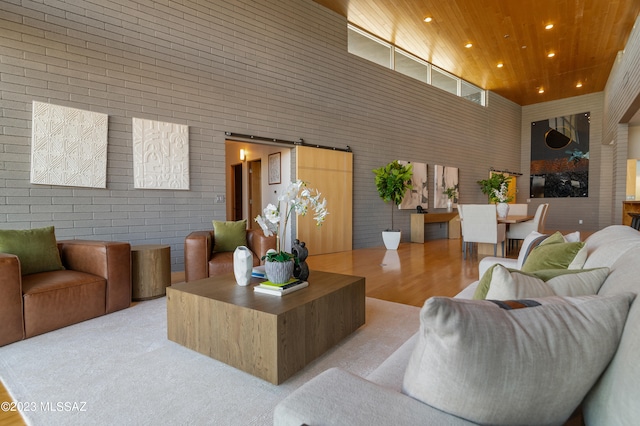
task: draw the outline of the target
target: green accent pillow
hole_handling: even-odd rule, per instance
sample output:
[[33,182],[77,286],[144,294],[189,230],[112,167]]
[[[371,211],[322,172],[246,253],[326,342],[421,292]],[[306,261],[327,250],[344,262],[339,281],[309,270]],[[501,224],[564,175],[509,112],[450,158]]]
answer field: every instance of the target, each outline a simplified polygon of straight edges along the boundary
[[239,221],[213,221],[214,233],[214,251],[219,252],[232,252],[239,246],[246,246],[247,244],[246,233],[247,223],[246,219]]
[[584,242],[544,244],[544,242],[532,250],[522,267],[522,272],[534,272],[539,270],[554,269],[567,269],[577,255],[584,246]]
[[539,245],[553,244],[560,243],[564,243],[565,241],[563,235],[558,231],[543,240]]
[[54,226],[25,230],[0,230],[0,252],[16,255],[19,259],[21,267],[21,274],[25,275],[37,273],[64,269],[57,246],[55,235]]

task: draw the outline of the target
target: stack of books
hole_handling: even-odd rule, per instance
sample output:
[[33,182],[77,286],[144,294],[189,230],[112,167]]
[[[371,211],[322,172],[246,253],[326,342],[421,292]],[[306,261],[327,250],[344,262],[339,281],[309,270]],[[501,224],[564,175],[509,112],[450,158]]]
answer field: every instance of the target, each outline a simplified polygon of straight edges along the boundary
[[259,266],[257,266],[253,267],[252,272],[252,277],[266,279],[265,265],[261,265]]
[[294,278],[285,283],[281,284],[273,283],[267,280],[254,287],[255,292],[280,296],[299,290],[308,286],[308,282]]

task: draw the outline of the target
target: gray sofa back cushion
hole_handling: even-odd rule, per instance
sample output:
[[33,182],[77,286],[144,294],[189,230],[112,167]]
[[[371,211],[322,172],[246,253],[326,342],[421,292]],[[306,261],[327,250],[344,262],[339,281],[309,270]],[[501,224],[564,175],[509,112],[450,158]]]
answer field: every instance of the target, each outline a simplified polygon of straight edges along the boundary
[[[618,348],[610,364],[585,400],[583,407],[584,418],[587,425],[627,425],[636,424],[640,418],[640,364],[639,360],[640,346],[640,302],[635,301],[631,307]],[[627,249],[625,253],[621,254],[611,267],[611,271],[607,279],[601,288],[599,294],[604,295],[611,295],[630,291],[636,293],[640,293],[640,233],[637,234],[638,245]],[[612,250],[611,244],[606,244],[597,250]]]
[[536,307],[509,310],[501,309],[492,302],[434,297],[428,299],[421,311],[421,325],[417,344],[407,366],[402,392],[431,406],[459,417],[482,424],[507,425],[550,425],[561,424],[568,419],[592,387],[615,353],[626,319],[629,306],[635,295],[627,293],[608,297],[588,296],[569,298],[551,297],[530,300]]

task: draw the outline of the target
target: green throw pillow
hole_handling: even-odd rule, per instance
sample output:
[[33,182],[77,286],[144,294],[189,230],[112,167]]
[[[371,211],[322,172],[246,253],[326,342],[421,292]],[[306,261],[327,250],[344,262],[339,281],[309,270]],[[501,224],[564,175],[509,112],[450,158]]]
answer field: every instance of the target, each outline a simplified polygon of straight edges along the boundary
[[235,221],[213,221],[214,233],[214,251],[219,252],[232,252],[239,246],[246,246],[247,244],[246,234],[247,220]]
[[532,250],[522,267],[522,272],[534,272],[539,270],[554,269],[568,269],[580,251],[584,246],[584,242],[573,242],[570,243],[541,244]]
[[563,235],[558,231],[556,232],[550,236],[544,239],[539,245],[553,244],[560,243],[564,243],[565,241]]
[[25,230],[0,230],[0,252],[16,255],[19,259],[21,267],[21,274],[26,275],[30,274],[64,269],[57,246],[54,229],[54,226],[49,227]]

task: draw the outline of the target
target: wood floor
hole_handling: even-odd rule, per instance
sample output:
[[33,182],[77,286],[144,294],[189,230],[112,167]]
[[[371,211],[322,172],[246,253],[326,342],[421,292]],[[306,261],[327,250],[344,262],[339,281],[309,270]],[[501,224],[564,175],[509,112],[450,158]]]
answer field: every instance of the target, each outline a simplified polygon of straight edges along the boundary
[[366,296],[416,306],[422,306],[425,300],[432,296],[454,296],[469,284],[478,279],[478,258],[474,256],[463,260],[461,250],[461,239],[441,239],[426,242],[426,244],[402,243],[397,250],[387,250],[383,247],[353,250],[349,252],[311,256],[306,260],[311,270],[320,270],[366,277]]
[[[307,260],[311,270],[319,270],[366,277],[366,296],[417,306],[422,306],[425,300],[432,296],[453,296],[470,283],[478,278],[478,257],[473,257],[463,261],[461,253],[461,243],[459,239],[429,241],[424,244],[402,243],[397,250],[387,250],[382,247],[356,250],[333,254],[310,256]],[[19,413],[0,411],[0,426],[26,425]],[[13,401],[4,386],[0,384],[0,402]],[[184,281],[184,274],[179,272],[172,274],[172,282]]]

